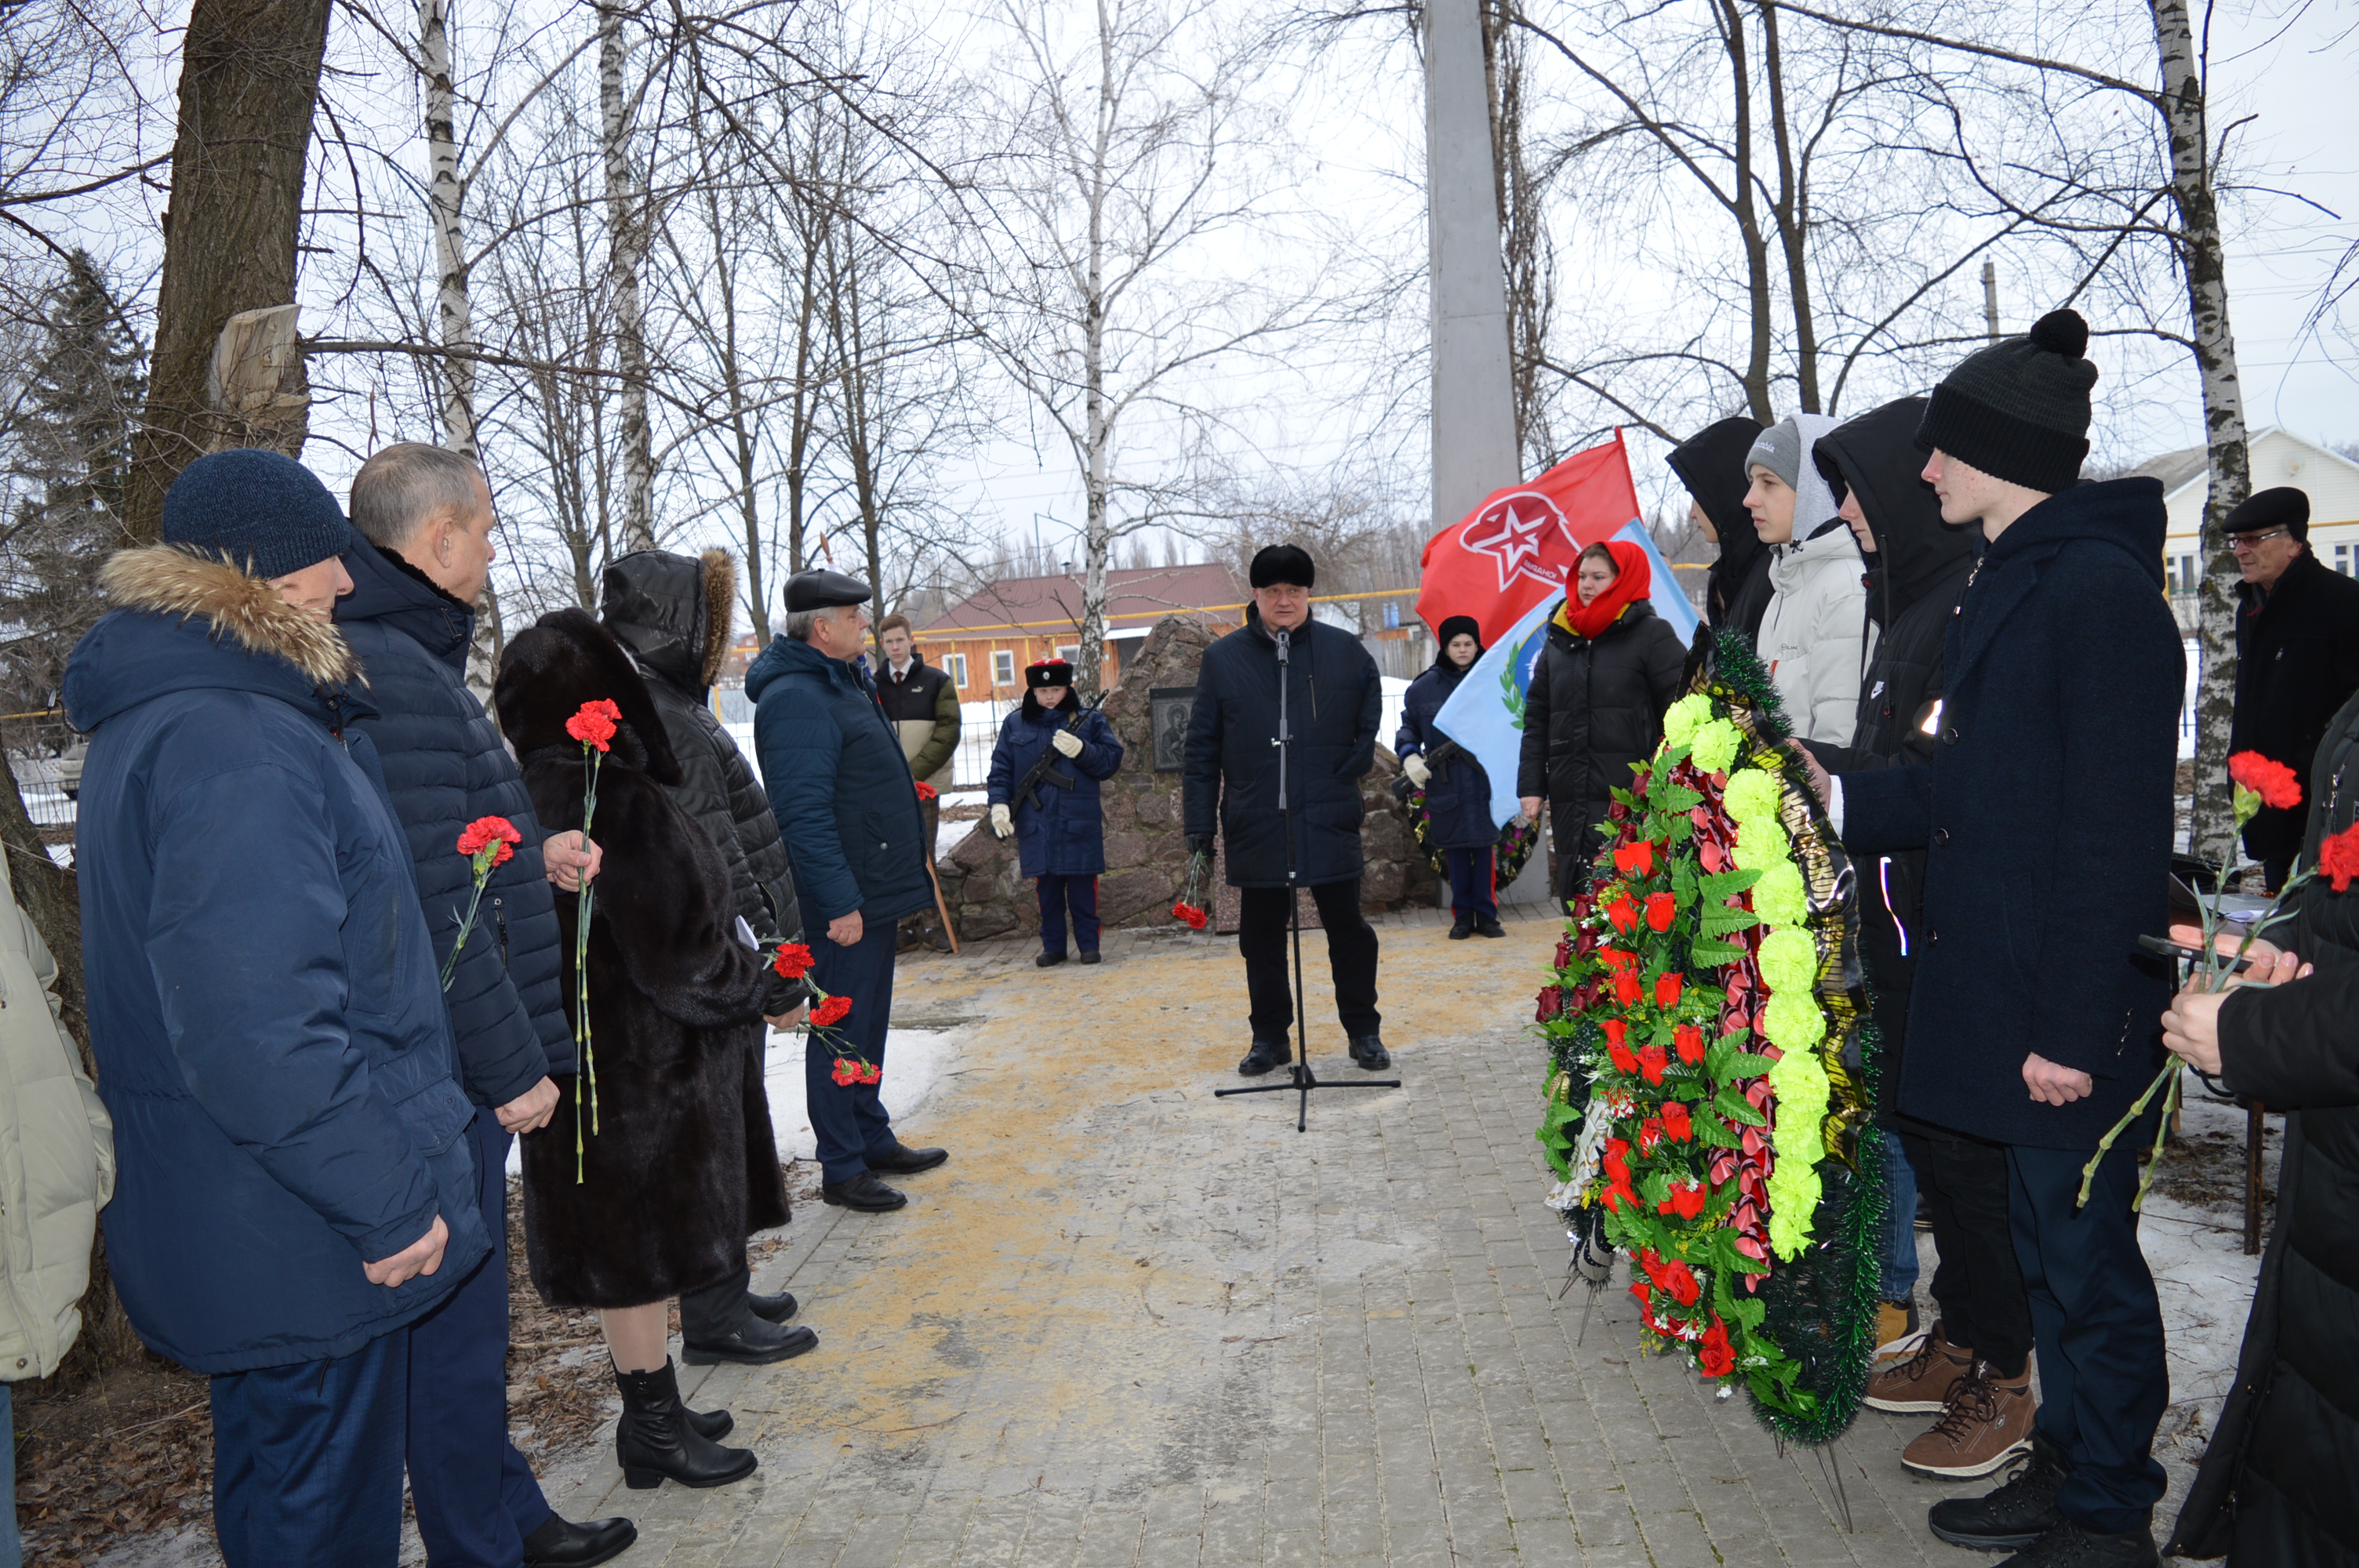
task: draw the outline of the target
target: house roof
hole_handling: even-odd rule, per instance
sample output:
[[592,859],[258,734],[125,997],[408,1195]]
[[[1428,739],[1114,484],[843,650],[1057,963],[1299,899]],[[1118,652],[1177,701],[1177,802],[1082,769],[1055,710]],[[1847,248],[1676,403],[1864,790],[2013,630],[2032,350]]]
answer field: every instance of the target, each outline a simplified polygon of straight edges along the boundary
[[[2208,448],[2200,446],[2157,456],[2127,470],[2122,477],[2155,477],[2162,481],[2167,498],[2208,477]],[[2280,437],[2328,460],[2358,470],[2359,464],[2339,452],[2275,426],[2249,432],[2246,444],[2249,450],[2269,437]]]
[[[1026,632],[1045,636],[1078,632],[1081,623],[1082,580],[1076,575],[1003,579],[984,586],[928,623],[919,635],[932,638]],[[1250,590],[1234,568],[1218,564],[1117,569],[1107,572],[1107,626],[1109,633],[1147,629],[1171,613],[1192,611],[1239,611],[1250,599]]]

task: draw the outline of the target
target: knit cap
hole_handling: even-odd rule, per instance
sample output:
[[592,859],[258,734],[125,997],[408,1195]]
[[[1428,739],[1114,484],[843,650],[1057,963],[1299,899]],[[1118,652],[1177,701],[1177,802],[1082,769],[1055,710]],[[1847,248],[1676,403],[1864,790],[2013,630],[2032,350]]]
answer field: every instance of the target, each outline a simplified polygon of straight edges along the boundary
[[2042,317],[2027,335],[2004,340],[1969,355],[1934,388],[1916,436],[1918,447],[1941,452],[1995,478],[2052,495],[2074,485],[2089,449],[2090,395],[2099,371],[2084,358],[2088,326],[2076,312],[2063,308]]
[[224,557],[259,579],[278,579],[348,551],[355,538],[340,506],[319,479],[295,460],[265,449],[232,449],[200,457],[181,471],[166,494],[162,517],[162,538],[168,544],[191,546]]

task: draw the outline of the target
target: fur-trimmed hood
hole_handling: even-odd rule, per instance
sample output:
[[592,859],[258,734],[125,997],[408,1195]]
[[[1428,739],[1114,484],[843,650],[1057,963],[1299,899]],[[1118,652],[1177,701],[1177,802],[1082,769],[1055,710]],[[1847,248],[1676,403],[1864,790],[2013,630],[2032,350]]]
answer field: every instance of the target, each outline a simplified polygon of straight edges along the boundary
[[702,698],[716,679],[727,651],[734,608],[737,567],[726,551],[710,548],[696,558],[659,550],[636,551],[610,564],[603,577],[601,622],[645,672]]
[[335,725],[369,707],[363,701],[361,665],[337,630],[290,606],[264,580],[224,560],[177,546],[154,546],[116,552],[100,570],[101,588],[119,608],[103,617],[78,644],[69,662],[62,690],[70,721],[84,733],[129,707],[175,690],[225,688],[250,690],[279,697]]
[[527,764],[544,750],[579,757],[581,746],[564,727],[586,701],[612,699],[623,717],[604,762],[641,773],[667,787],[681,784],[684,776],[645,679],[619,643],[584,610],[570,608],[551,612],[509,642],[502,656],[495,687],[495,704],[503,732]]

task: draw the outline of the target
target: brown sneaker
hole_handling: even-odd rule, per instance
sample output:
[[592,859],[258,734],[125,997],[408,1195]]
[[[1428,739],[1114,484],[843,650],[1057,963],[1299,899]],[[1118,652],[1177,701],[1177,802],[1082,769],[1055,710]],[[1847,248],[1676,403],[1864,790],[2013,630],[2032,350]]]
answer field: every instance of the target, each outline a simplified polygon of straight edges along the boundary
[[1974,1363],[1972,1349],[1951,1346],[1943,1336],[1943,1325],[1937,1323],[1913,1355],[1879,1363],[1873,1371],[1864,1400],[1871,1408],[1897,1413],[1930,1412],[1943,1410],[1952,1386],[1971,1373]]
[[2036,1408],[2030,1387],[2029,1366],[2016,1379],[2001,1380],[1988,1362],[1976,1360],[1970,1374],[1952,1386],[1939,1422],[1907,1446],[1902,1457],[1905,1467],[1920,1474],[1951,1480],[1985,1476],[2032,1446],[2032,1428]]

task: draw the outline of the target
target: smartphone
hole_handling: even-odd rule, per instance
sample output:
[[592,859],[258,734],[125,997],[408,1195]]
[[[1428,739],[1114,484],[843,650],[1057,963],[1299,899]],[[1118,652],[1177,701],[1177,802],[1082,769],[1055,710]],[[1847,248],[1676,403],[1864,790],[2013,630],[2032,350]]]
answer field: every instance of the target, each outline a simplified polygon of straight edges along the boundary
[[[2192,963],[2201,963],[2205,956],[2201,950],[2163,938],[2142,935],[2137,940],[2143,948],[2152,953]],[[2253,960],[2249,957],[2236,960],[2228,970],[2233,974],[2244,973],[2251,968]]]

